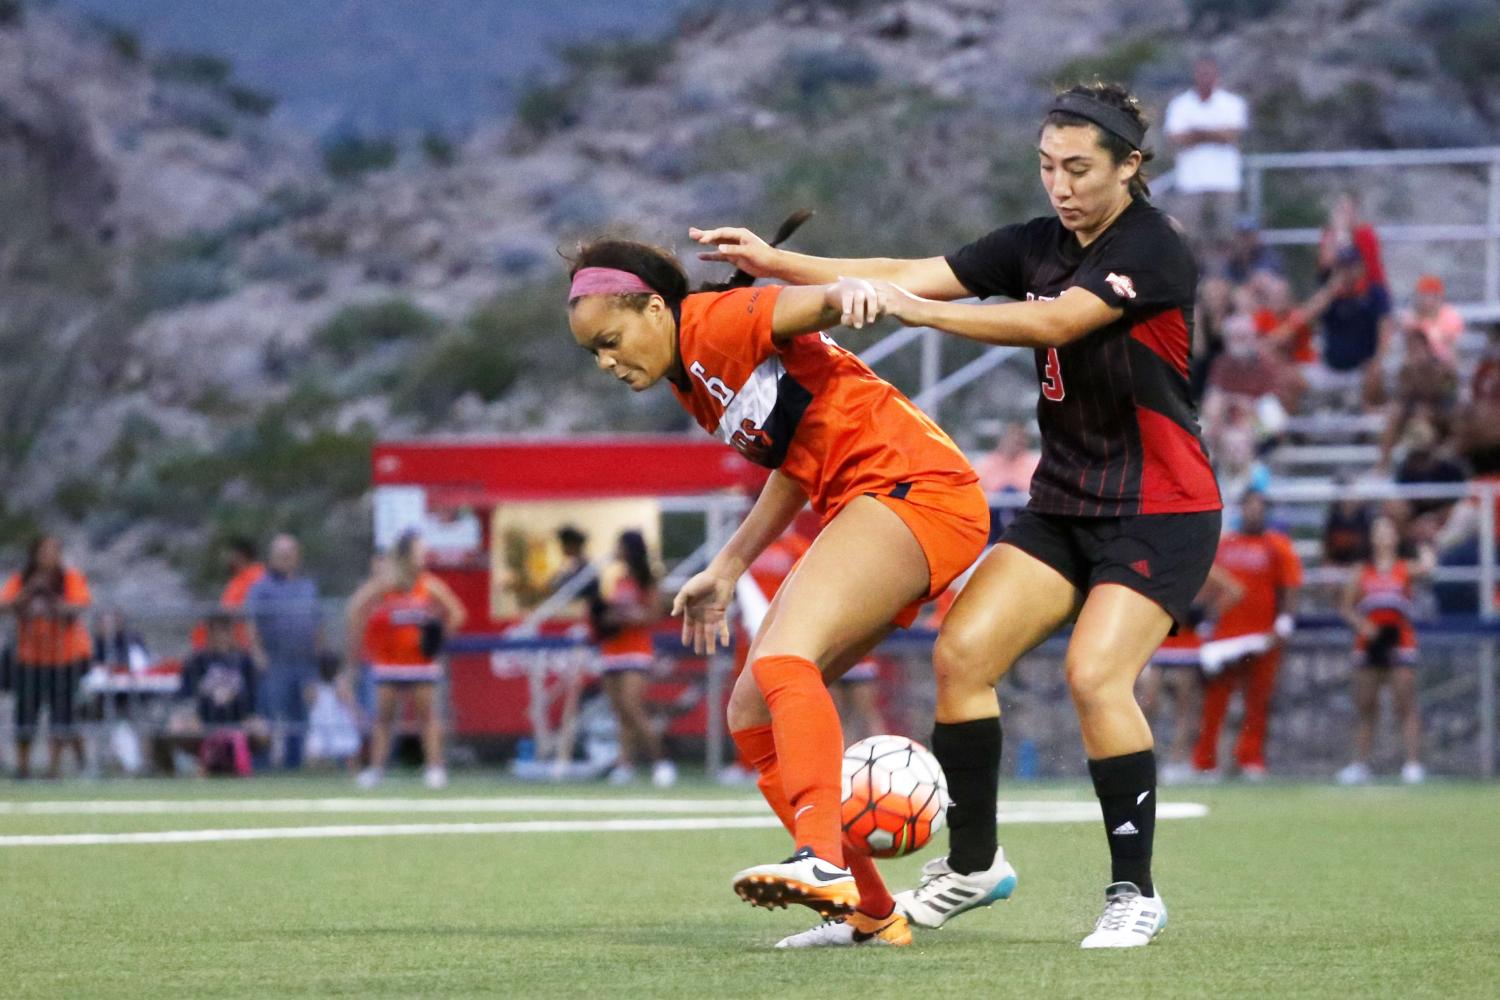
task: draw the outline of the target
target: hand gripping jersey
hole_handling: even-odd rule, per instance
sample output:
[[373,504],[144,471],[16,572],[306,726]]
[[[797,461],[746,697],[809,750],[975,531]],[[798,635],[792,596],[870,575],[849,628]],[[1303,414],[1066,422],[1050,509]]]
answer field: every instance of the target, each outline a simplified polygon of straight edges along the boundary
[[1280,532],[1266,529],[1258,534],[1234,533],[1226,535],[1220,544],[1216,562],[1233,576],[1244,589],[1242,598],[1221,615],[1214,632],[1215,640],[1272,631],[1278,612],[1278,590],[1300,587],[1302,580],[1302,566],[1289,538]]
[[422,647],[422,633],[425,626],[435,618],[433,600],[430,595],[427,572],[418,575],[411,589],[406,591],[389,591],[378,598],[368,618],[365,633],[365,654],[375,678],[381,681],[436,681],[439,677],[439,669],[432,656],[424,654]]
[[1139,197],[1087,248],[1052,215],[998,229],[946,258],[959,282],[980,297],[999,295],[1015,299],[1051,299],[1078,285],[1125,312],[1119,320],[1060,347],[1035,350],[1035,365],[1042,392],[1036,408],[1044,451],[1032,482],[1030,508],[1045,514],[1098,517],[1219,510],[1222,504],[1201,437],[1187,376],[1197,272],[1181,234],[1164,214]]
[[702,427],[757,464],[782,471],[802,489],[825,521],[861,493],[889,494],[914,481],[962,486],[978,482],[968,462],[948,436],[906,397],[824,333],[805,334],[779,346],[772,340],[772,318],[780,288],[768,286],[689,295],[681,305],[678,342],[685,381],[672,384],[677,399]]

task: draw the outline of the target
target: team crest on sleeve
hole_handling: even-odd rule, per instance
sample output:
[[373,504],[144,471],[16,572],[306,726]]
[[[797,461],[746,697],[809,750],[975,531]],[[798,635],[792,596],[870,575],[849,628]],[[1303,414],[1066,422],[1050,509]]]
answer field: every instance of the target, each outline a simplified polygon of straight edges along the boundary
[[1105,281],[1118,296],[1125,299],[1135,299],[1137,294],[1132,281],[1129,277],[1111,272],[1106,276]]

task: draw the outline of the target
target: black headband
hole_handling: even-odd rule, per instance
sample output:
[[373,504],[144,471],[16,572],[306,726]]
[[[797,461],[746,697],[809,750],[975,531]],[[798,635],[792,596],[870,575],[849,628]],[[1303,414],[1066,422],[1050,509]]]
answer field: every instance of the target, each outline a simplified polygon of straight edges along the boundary
[[1081,117],[1124,140],[1135,150],[1141,149],[1145,136],[1146,129],[1132,116],[1126,112],[1088,95],[1079,93],[1064,93],[1057,96],[1048,113],[1063,112]]

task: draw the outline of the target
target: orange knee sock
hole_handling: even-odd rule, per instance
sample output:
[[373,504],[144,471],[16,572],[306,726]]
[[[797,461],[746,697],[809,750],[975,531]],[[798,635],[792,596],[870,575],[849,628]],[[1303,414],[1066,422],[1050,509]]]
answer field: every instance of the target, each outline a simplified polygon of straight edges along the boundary
[[768,724],[732,732],[731,736],[741,756],[758,775],[757,784],[763,796],[789,832],[794,833],[793,811],[785,793],[776,753],[772,726]]
[[793,835],[797,845],[810,847],[819,858],[842,866],[843,860],[840,802],[840,775],[843,741],[837,712],[817,665],[803,658],[790,656],[770,656],[757,659],[752,666],[753,676],[770,709],[776,755],[787,800],[792,810]]

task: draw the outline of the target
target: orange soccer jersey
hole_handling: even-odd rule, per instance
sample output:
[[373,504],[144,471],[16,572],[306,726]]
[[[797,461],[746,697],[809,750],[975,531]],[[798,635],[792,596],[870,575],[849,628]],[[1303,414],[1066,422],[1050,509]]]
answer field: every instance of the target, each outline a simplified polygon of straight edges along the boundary
[[978,478],[959,449],[933,421],[858,358],[822,333],[805,334],[779,346],[772,340],[772,318],[780,287],[769,286],[687,296],[681,307],[679,347],[686,383],[672,385],[676,397],[701,426],[753,462],[780,470],[802,488],[821,517],[831,518],[851,499],[863,493],[887,494],[902,484],[920,482],[961,486],[976,483]]
[[1278,590],[1299,587],[1302,582],[1302,566],[1289,538],[1278,531],[1266,530],[1258,534],[1230,533],[1221,540],[1216,562],[1233,576],[1244,589],[1244,596],[1221,615],[1214,633],[1216,640],[1272,631],[1278,611]]
[[[92,642],[85,626],[78,618],[66,618],[45,612],[33,614],[28,607],[18,607],[18,625],[15,650],[17,662],[29,666],[64,666],[87,660],[92,656]],[[61,601],[70,605],[81,606],[91,603],[91,594],[83,573],[73,568],[63,570]],[[20,574],[13,574],[0,591],[0,601],[14,601],[20,593],[22,582]]]

